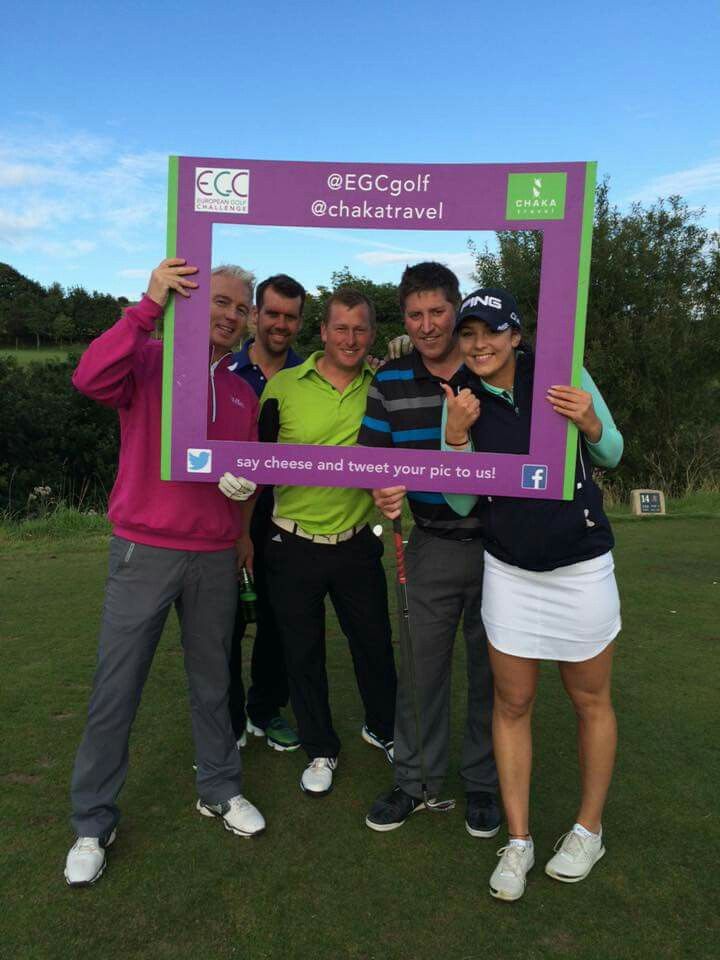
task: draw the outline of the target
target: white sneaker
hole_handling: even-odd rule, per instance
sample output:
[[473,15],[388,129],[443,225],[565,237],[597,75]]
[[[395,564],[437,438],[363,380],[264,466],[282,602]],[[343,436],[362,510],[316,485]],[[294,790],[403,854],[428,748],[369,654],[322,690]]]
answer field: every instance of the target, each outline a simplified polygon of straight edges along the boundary
[[332,790],[333,772],[337,766],[337,758],[318,757],[312,760],[303,773],[301,779],[301,787],[304,792],[314,796],[325,796]]
[[265,737],[265,730],[255,725],[247,718],[246,721],[246,734],[250,734],[258,738]]
[[512,901],[518,900],[525,892],[527,872],[534,866],[534,847],[532,843],[521,845],[510,843],[498,850],[497,855],[501,858],[492,875],[489,882],[491,895],[501,900]]
[[209,804],[198,799],[196,806],[197,810],[204,816],[221,818],[226,829],[237,835],[247,838],[260,834],[265,831],[266,825],[264,818],[257,808],[241,795],[237,795],[220,804]]
[[583,836],[574,829],[560,837],[555,846],[556,853],[546,864],[545,871],[549,876],[559,881],[568,883],[579,882],[587,876],[596,862],[602,858],[606,852],[602,842],[602,834],[595,836]]
[[88,886],[96,882],[102,875],[106,866],[106,859],[105,848],[111,845],[117,836],[114,829],[105,844],[101,843],[100,839],[95,837],[79,837],[68,853],[64,871],[66,881],[69,886],[78,887]]

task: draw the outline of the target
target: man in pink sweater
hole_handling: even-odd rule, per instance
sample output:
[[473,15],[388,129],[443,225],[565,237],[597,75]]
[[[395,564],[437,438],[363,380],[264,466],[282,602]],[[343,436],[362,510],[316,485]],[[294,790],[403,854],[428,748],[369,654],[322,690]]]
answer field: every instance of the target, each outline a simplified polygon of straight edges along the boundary
[[[73,375],[74,386],[84,394],[119,411],[121,433],[120,464],[108,507],[113,530],[96,670],[85,731],[77,753],[71,786],[72,824],[78,838],[66,857],[65,878],[70,886],[86,886],[98,880],[105,868],[105,850],[115,839],[119,813],[116,801],[127,774],[129,735],[147,675],[170,608],[176,603],[180,614],[183,651],[190,692],[192,724],[197,758],[198,811],[205,816],[221,818],[227,830],[246,838],[262,832],[266,825],[260,812],[242,796],[240,756],[232,730],[228,708],[229,656],[237,595],[237,568],[251,552],[246,515],[249,505],[232,503],[213,484],[160,481],[160,430],[162,370],[162,343],[151,336],[171,292],[187,297],[199,286],[190,277],[198,271],[180,259],[166,259],[152,272],[148,289],[139,304],[126,310],[117,323],[90,344]],[[207,426],[209,439],[257,440],[257,400],[250,386],[227,369],[251,312],[254,277],[239,267],[220,267],[213,271],[210,292],[210,382]]]

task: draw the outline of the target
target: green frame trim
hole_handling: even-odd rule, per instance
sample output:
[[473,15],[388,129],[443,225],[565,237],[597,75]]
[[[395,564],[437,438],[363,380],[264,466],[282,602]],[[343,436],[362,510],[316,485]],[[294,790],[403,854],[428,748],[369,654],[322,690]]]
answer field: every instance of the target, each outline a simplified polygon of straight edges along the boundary
[[[571,373],[571,385],[580,386],[584,352],[587,310],[589,288],[597,166],[597,162],[588,162],[586,168],[582,223],[578,269],[578,277]],[[563,498],[570,501],[574,495],[575,469],[578,431],[574,424],[568,422],[563,489]]]
[[[171,480],[172,422],[174,344],[174,296],[170,296],[164,312],[163,323],[163,369],[162,392],[161,437],[161,480]],[[170,155],[168,163],[168,195],[167,218],[166,253],[167,258],[177,257],[177,222],[179,157]]]

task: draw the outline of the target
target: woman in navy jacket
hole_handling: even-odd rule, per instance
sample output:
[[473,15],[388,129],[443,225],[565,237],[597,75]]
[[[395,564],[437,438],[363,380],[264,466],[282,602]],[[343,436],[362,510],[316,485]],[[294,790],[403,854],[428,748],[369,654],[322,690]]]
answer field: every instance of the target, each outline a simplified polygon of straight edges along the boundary
[[[591,377],[583,370],[582,387],[552,386],[546,395],[554,410],[577,424],[579,437],[574,498],[572,502],[488,496],[482,616],[488,636],[495,690],[493,737],[509,836],[490,881],[490,893],[501,900],[517,900],[524,894],[526,873],[534,864],[534,849],[529,824],[529,791],[532,752],[531,717],[541,659],[558,660],[562,680],[577,714],[582,798],[574,826],[560,840],[545,872],[564,883],[581,881],[604,854],[601,819],[616,754],[616,722],[609,692],[613,642],[620,629],[620,611],[611,550],[615,541],[602,505],[602,494],[592,479],[592,465],[616,466],[622,452],[622,439]],[[456,396],[445,386],[443,447],[461,452],[475,450],[514,453],[528,452],[534,365],[533,353],[521,343],[521,321],[515,300],[506,290],[476,290],[462,304],[455,324],[467,371],[467,386]],[[448,494],[445,499],[461,514],[478,498]]]

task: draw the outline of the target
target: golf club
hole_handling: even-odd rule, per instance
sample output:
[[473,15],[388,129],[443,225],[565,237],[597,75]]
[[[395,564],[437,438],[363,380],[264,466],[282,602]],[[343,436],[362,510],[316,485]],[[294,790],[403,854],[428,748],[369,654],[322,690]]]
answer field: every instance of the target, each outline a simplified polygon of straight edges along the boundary
[[455,807],[455,799],[443,801],[429,798],[428,792],[423,740],[421,728],[419,704],[416,685],[414,653],[409,625],[409,612],[407,592],[407,583],[401,517],[393,519],[393,530],[395,546],[398,601],[398,613],[401,655],[407,666],[412,695],[416,735],[420,767],[422,799],[426,809],[433,812],[448,812]]

